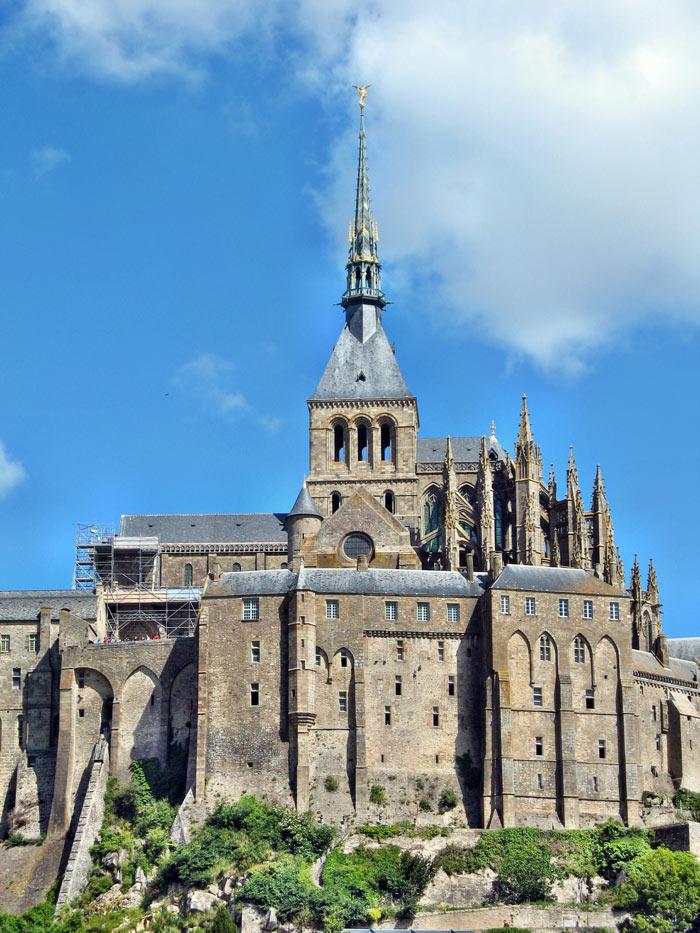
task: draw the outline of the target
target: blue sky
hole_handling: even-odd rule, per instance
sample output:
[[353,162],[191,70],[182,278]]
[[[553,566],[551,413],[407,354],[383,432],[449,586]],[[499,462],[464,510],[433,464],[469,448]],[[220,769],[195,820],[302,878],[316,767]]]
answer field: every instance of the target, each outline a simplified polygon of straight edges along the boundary
[[33,0],[9,5],[0,16],[0,263],[4,346],[0,430],[0,588],[48,588],[70,585],[76,521],[117,522],[121,512],[286,511],[294,500],[309,460],[306,405],[340,330],[347,224],[353,208],[358,109],[352,83],[373,83],[366,111],[370,176],[389,306],[384,320],[409,386],[418,395],[422,436],[487,433],[494,418],[499,439],[512,450],[523,391],[527,394],[536,439],[563,489],[569,445],[573,443],[584,495],[589,498],[600,461],[625,565],[655,556],[668,635],[696,635],[699,625],[685,592],[700,559],[694,517],[698,510],[698,326],[700,319],[699,61],[700,13],[679,2],[461,3],[437,0],[429,11],[415,0],[262,2],[118,0],[112,3]]

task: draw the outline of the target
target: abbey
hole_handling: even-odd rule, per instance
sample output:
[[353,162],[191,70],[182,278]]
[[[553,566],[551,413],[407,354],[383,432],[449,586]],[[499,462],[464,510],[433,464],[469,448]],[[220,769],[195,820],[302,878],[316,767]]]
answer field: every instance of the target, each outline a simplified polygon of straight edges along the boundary
[[[187,782],[194,807],[253,791],[331,820],[464,820],[469,826],[582,826],[610,818],[637,823],[645,790],[667,798],[678,786],[700,791],[700,701],[698,686],[700,639],[668,639],[662,634],[658,585],[651,561],[645,587],[636,558],[627,586],[600,468],[587,506],[573,456],[560,489],[552,472],[546,481],[524,396],[517,442],[511,454],[494,436],[419,438],[418,400],[407,386],[384,327],[377,226],[370,205],[364,118],[361,108],[357,193],[342,300],[346,322],[309,404],[309,475],[288,514],[123,515],[118,530],[87,525],[79,533],[74,586],[68,591],[0,592],[0,793],[3,831],[64,833],[75,824],[95,760],[108,754],[111,771],[124,778],[133,758],[167,758],[177,746],[187,750]],[[456,797],[457,807],[437,816]]]

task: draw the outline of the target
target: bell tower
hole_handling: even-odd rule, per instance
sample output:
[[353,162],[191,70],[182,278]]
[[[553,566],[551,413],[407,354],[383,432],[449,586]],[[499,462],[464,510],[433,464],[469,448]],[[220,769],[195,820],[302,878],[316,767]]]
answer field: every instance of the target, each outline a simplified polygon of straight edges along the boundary
[[417,525],[416,482],[416,438],[419,422],[416,398],[408,389],[383,328],[382,315],[387,302],[381,287],[381,268],[378,251],[379,233],[371,209],[364,113],[368,85],[360,88],[360,117],[359,152],[354,217],[350,225],[345,290],[340,301],[345,313],[345,324],[316,390],[308,402],[310,421],[310,471],[307,481],[308,490],[318,510],[324,517],[334,513],[359,487],[363,487],[387,510],[413,525]]

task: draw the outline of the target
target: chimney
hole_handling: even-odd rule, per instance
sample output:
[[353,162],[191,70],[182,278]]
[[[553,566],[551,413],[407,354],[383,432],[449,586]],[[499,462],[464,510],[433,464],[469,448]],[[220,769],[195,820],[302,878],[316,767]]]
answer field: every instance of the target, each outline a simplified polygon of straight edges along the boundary
[[466,557],[466,563],[467,577],[468,581],[473,582],[474,580],[474,558],[472,553],[468,553]]
[[488,573],[489,582],[495,581],[500,574],[503,568],[503,559],[502,552],[492,551],[489,556],[489,575]]

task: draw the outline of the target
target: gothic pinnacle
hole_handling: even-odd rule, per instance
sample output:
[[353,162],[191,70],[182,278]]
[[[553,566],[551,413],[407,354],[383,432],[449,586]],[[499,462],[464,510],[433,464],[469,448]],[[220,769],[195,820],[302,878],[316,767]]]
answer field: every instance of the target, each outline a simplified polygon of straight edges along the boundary
[[527,404],[526,395],[522,394],[522,405],[518,441],[520,445],[527,445],[533,443],[533,438]]

